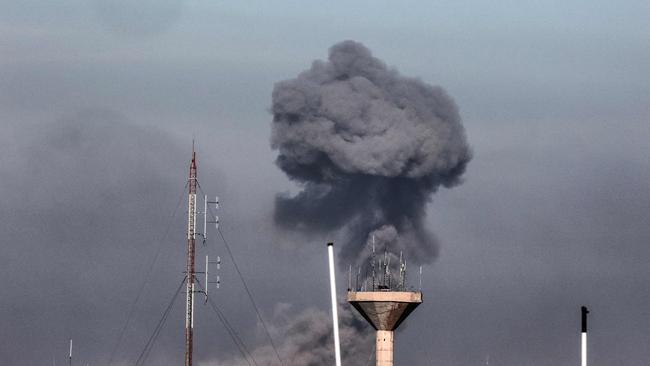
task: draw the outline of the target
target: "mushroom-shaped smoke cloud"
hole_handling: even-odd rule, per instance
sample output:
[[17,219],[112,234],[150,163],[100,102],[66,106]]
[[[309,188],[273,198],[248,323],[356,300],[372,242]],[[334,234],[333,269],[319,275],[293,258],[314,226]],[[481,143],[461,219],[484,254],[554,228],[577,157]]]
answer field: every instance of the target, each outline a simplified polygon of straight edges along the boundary
[[352,41],[344,41],[331,47],[328,61],[317,60],[296,78],[276,83],[272,96],[273,119],[271,145],[280,152],[275,163],[291,178],[302,186],[302,191],[293,197],[283,193],[276,198],[275,219],[280,226],[311,232],[341,230],[347,240],[341,253],[348,261],[364,259],[361,253],[369,238],[374,235],[379,245],[391,244],[392,250],[404,250],[411,260],[422,263],[431,261],[438,251],[435,237],[423,224],[426,205],[439,186],[451,187],[460,183],[471,153],[456,105],[442,88],[426,84],[419,79],[404,77],[377,58],[362,44]]

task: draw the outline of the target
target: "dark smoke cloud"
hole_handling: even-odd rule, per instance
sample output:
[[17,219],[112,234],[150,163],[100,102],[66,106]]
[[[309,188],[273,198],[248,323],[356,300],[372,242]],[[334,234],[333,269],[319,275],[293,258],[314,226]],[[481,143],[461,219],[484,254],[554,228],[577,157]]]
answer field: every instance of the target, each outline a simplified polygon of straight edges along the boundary
[[[281,304],[277,308],[273,324],[284,324],[272,330],[281,336],[275,337],[281,342],[278,346],[278,351],[286,365],[297,366],[318,366],[334,364],[334,349],[331,313],[313,308],[308,308],[299,313],[289,304]],[[364,320],[347,304],[340,304],[339,309],[339,328],[341,344],[341,355],[343,363],[353,365],[365,365],[372,354],[373,348],[374,333]],[[271,346],[262,346],[254,349],[251,353],[259,365],[277,365],[277,358]],[[212,361],[207,365],[233,366],[247,364],[240,358],[235,358],[225,362]]]
[[345,41],[331,47],[328,61],[317,60],[296,78],[279,82],[275,86],[272,96],[273,119],[271,145],[280,152],[275,163],[291,178],[302,186],[302,191],[293,197],[283,193],[276,198],[275,221],[284,228],[325,232],[341,230],[347,241],[341,255],[347,259],[361,260],[360,254],[367,240],[373,233],[382,240],[406,252],[416,262],[429,262],[437,253],[436,239],[422,223],[432,194],[441,186],[451,187],[460,183],[471,153],[456,105],[441,87],[429,85],[417,79],[402,76],[394,69],[389,68],[363,45],[352,41]]

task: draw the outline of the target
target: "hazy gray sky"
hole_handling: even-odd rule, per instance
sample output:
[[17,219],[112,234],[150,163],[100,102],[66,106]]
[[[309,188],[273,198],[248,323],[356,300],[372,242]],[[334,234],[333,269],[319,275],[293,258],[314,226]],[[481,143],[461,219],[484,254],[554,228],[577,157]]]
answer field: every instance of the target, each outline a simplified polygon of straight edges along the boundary
[[[222,228],[282,351],[290,353],[296,327],[291,318],[322,320],[328,303],[325,235],[308,237],[274,228],[272,217],[275,193],[297,190],[273,163],[277,153],[270,149],[271,93],[275,82],[295,77],[316,59],[326,59],[329,46],[348,38],[362,43],[400,73],[446,89],[458,105],[474,156],[465,174],[465,184],[436,193],[425,221],[441,242],[438,259],[424,269],[424,301],[396,336],[396,362],[417,365],[482,365],[489,355],[490,365],[573,365],[579,362],[579,305],[590,306],[590,365],[646,365],[650,357],[650,287],[650,167],[648,149],[650,137],[650,5],[645,1],[499,1],[359,1],[355,2],[269,1],[232,2],[164,0],[0,1],[0,264],[4,285],[0,293],[0,364],[10,365],[64,364],[69,336],[75,339],[76,364],[105,365],[150,264],[156,258],[152,273],[114,360],[132,366],[181,278],[184,264],[184,202],[176,209],[184,187],[193,136],[199,153],[199,178],[206,193],[220,195]],[[223,256],[222,285],[215,298],[249,347],[263,357],[267,343],[221,242],[214,238],[198,253]],[[237,350],[208,307],[197,309],[196,360],[205,366],[222,360],[237,364]],[[182,360],[182,300],[178,301],[147,364],[176,365]],[[360,340],[355,349],[367,357],[372,348]],[[340,295],[344,294],[346,268],[339,268]]]

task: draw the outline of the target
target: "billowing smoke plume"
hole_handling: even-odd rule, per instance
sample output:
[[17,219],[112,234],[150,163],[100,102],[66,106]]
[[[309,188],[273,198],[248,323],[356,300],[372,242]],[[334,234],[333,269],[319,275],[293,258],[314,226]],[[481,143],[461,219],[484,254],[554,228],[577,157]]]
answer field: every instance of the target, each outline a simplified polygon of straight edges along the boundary
[[[281,334],[275,338],[279,340],[278,351],[285,364],[289,366],[321,366],[334,364],[334,347],[331,315],[327,312],[313,308],[309,308],[297,314],[290,305],[284,304],[279,306],[273,324],[285,324],[278,329],[273,329],[273,333]],[[374,340],[374,334],[367,323],[349,306],[339,306],[339,325],[341,342],[342,360],[345,364],[356,365],[365,365],[374,354],[372,344]],[[258,365],[274,365],[278,364],[277,358],[271,346],[261,346],[251,351],[252,356]],[[205,364],[225,366],[247,364],[240,356],[227,361],[212,361]]]
[[[185,183],[189,147],[182,148],[182,141],[155,126],[142,127],[118,111],[91,108],[71,111],[50,122],[24,124],[20,121],[3,121],[0,139],[0,198],[0,230],[4,241],[0,248],[0,277],[7,279],[3,290],[20,296],[1,296],[0,309],[11,309],[12,316],[3,316],[0,337],[0,365],[64,364],[67,360],[67,338],[75,337],[77,364],[95,364],[106,365],[142,279],[156,249],[161,252],[148,286],[133,315],[132,320],[114,356],[115,365],[133,364],[143,344],[141,340],[149,336],[171,294],[169,284],[178,281],[183,262],[182,253],[175,251],[173,243],[182,243],[184,238],[182,225],[170,231],[166,241],[160,241],[161,233],[169,224],[173,208],[177,205]],[[170,362],[157,364],[180,364],[181,355],[174,348],[183,339],[179,331],[161,334],[155,356]],[[37,348],[42,352],[29,352]]]
[[294,196],[280,195],[276,198],[275,221],[285,228],[327,232],[341,229],[347,241],[341,254],[349,261],[352,257],[360,260],[363,247],[371,236],[384,243],[390,243],[392,251],[404,250],[412,261],[429,262],[437,253],[436,239],[423,223],[430,196],[441,186],[449,187],[459,184],[471,155],[456,105],[441,87],[428,85],[417,79],[404,77],[373,56],[364,45],[351,41],[345,41],[331,47],[328,61],[317,60],[296,78],[279,82],[275,86],[272,96],[273,123],[271,145],[280,152],[275,163],[292,179],[302,185],[302,191]]

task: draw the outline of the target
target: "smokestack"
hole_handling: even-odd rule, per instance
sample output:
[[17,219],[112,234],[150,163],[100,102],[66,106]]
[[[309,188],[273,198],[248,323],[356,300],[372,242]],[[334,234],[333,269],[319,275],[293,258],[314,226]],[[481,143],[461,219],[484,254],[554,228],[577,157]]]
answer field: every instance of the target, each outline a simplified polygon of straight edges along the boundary
[[336,366],[341,366],[341,354],[340,350],[339,329],[338,322],[337,299],[336,294],[335,271],[333,251],[333,243],[327,243],[328,251],[329,269],[330,279],[330,283],[331,297],[332,307],[333,329],[334,334],[335,354]]
[[587,366],[587,315],[589,311],[586,306],[582,306],[581,309],[581,366]]

